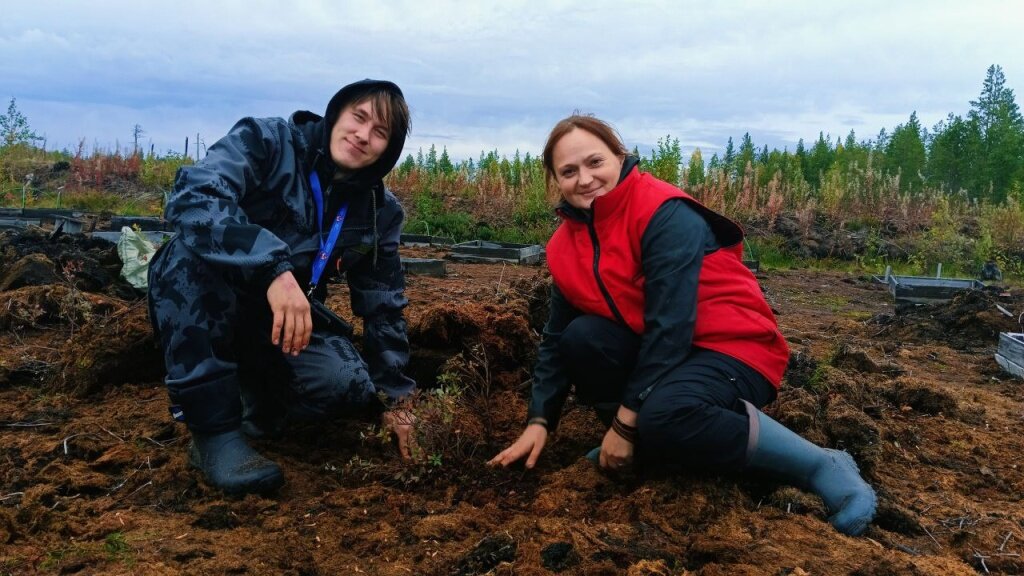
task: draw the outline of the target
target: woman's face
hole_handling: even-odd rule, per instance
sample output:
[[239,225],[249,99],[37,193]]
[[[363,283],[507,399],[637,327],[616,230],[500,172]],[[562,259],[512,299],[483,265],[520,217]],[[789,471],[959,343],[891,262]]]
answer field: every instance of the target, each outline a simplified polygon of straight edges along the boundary
[[556,182],[563,198],[572,206],[582,209],[589,209],[595,199],[609,192],[617,185],[624,159],[617,155],[599,138],[586,130],[576,128],[563,136],[552,149],[552,162]]

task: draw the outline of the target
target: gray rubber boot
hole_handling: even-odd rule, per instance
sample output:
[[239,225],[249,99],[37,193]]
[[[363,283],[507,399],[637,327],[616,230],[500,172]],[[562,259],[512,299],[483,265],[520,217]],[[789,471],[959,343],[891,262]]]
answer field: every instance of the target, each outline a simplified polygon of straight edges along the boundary
[[747,464],[748,469],[769,473],[794,485],[813,492],[822,498],[830,514],[829,521],[837,530],[847,535],[856,536],[864,532],[875,515],[877,500],[874,490],[864,481],[852,456],[844,451],[822,448],[806,440],[745,402],[750,421],[750,435]]
[[189,448],[190,463],[201,470],[210,484],[229,494],[268,493],[275,491],[283,485],[284,479],[282,472],[278,465],[262,456],[249,446],[242,431],[237,429],[227,432],[212,434],[192,432],[192,442]]
[[[616,415],[620,404],[617,402],[604,402],[600,403],[596,403],[592,405],[597,416],[606,429],[611,427],[612,422]],[[586,453],[584,457],[593,462],[595,466],[599,466],[599,458],[601,446],[599,445]]]

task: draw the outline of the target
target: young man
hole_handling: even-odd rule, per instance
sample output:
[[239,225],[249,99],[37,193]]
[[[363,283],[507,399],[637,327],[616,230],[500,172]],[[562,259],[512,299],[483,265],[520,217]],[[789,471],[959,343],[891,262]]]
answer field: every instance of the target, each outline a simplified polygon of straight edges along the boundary
[[[244,437],[276,434],[287,421],[321,419],[377,404],[380,390],[391,404],[413,392],[416,383],[402,374],[410,353],[402,310],[407,305],[398,247],[403,211],[382,180],[399,159],[409,128],[409,111],[399,87],[388,81],[364,80],[341,88],[330,101],[323,117],[307,111],[296,112],[288,121],[278,118],[244,118],[211,148],[202,162],[180,169],[164,215],[177,233],[154,257],[149,270],[150,315],[164,351],[172,416],[186,423],[191,434],[190,459],[211,484],[229,493],[269,492],[284,484],[281,468],[252,449]],[[353,312],[364,319],[363,358],[352,345],[350,328],[323,306],[327,274],[346,274]],[[403,459],[410,457],[412,416],[401,410],[385,409],[382,423],[396,434]]]

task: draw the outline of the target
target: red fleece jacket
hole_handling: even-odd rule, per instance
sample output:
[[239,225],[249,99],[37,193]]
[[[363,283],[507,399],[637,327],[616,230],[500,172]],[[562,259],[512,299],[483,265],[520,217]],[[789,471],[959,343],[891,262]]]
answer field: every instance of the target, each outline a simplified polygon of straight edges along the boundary
[[[692,344],[732,356],[756,370],[778,388],[788,363],[789,349],[755,278],[742,262],[742,230],[737,224],[707,208],[681,190],[634,168],[617,187],[594,202],[592,224],[565,217],[547,245],[547,259],[555,284],[570,304],[585,314],[593,314],[626,323],[637,335],[644,333],[644,278],[642,269],[641,240],[651,218],[663,203],[672,198],[682,198],[708,222],[722,248],[704,257],[698,284],[696,324]],[[597,239],[597,258],[591,228]]]

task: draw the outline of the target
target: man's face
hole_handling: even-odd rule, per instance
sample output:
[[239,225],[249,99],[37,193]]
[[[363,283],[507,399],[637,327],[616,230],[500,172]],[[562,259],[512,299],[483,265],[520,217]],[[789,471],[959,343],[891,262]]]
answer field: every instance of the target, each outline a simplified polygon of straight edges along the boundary
[[372,98],[359,103],[347,105],[340,113],[332,129],[330,139],[330,152],[334,163],[344,170],[353,171],[369,166],[378,160],[387,147],[390,134],[389,128],[380,118],[374,108]]

